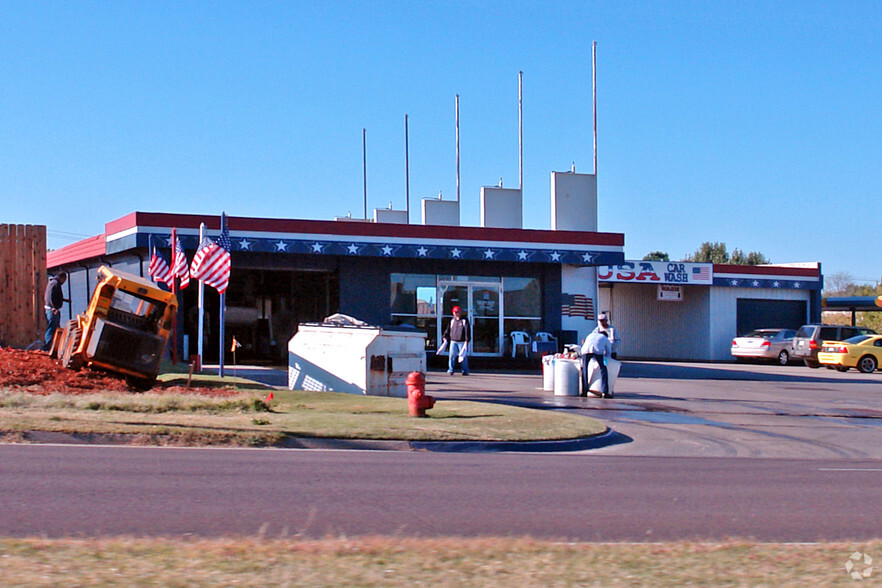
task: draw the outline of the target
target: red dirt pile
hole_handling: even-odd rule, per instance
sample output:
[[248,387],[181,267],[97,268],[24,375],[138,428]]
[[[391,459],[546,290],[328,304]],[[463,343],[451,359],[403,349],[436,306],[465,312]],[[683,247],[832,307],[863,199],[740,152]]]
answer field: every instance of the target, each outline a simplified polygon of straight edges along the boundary
[[[29,351],[0,347],[0,389],[14,389],[40,395],[55,393],[68,394],[87,394],[107,391],[114,392],[131,392],[122,376],[89,369],[75,371],[64,368],[58,360],[51,359],[47,353],[42,351]],[[232,389],[198,388],[188,388],[181,386],[165,386],[158,381],[150,393],[181,393],[220,396],[228,396],[240,393]]]

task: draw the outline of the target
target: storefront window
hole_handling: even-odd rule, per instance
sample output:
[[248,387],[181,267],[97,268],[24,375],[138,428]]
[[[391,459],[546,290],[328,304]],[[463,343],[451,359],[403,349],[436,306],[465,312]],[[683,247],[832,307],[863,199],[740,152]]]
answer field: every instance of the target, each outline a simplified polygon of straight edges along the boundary
[[411,325],[416,329],[427,333],[426,348],[430,350],[436,349],[436,339],[435,334],[437,330],[436,309],[436,302],[437,292],[436,279],[434,275],[409,274],[391,274],[391,293],[392,323],[398,325]]
[[[393,323],[411,325],[427,334],[427,349],[435,350],[441,338],[441,331],[449,320],[454,306],[460,306],[473,324],[473,352],[480,355],[497,356],[510,353],[511,331],[524,331],[532,335],[542,329],[542,300],[541,283],[538,278],[520,277],[500,277],[404,274],[391,274],[391,302]],[[436,316],[440,304],[443,319]]]

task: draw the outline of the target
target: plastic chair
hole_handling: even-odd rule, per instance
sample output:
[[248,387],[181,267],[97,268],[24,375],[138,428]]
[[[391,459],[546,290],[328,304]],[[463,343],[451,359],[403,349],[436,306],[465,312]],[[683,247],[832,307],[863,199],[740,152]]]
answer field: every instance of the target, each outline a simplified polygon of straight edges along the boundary
[[525,357],[529,357],[531,339],[528,333],[521,331],[514,331],[509,334],[512,338],[512,358],[516,357],[516,354],[519,347],[523,347]]
[[557,343],[557,338],[547,332],[537,332],[534,336],[534,340],[540,342],[553,342]]

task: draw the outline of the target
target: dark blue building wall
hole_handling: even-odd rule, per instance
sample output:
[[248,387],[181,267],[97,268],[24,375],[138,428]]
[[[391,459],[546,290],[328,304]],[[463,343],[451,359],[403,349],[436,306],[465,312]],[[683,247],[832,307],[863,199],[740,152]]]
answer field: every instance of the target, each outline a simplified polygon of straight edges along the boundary
[[560,306],[561,302],[561,270],[559,264],[533,264],[494,262],[384,259],[380,258],[341,258],[339,267],[340,273],[340,312],[373,324],[387,324],[391,317],[391,299],[390,286],[391,274],[398,273],[500,277],[523,277],[538,278],[543,285],[543,319],[547,330],[554,332],[561,328]]

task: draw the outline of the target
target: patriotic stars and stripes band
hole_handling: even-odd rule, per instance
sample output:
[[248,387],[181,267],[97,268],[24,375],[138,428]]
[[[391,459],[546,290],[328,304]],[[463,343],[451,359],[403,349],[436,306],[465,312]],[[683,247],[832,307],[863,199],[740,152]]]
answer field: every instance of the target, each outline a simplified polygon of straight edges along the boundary
[[[241,251],[298,254],[390,257],[401,258],[498,261],[544,263],[561,263],[576,265],[616,264],[623,259],[623,254],[618,251],[554,249],[532,249],[521,247],[508,247],[481,245],[435,245],[415,243],[398,243],[300,239],[273,238],[237,238],[231,241],[230,251]],[[193,236],[178,236],[179,240],[186,244],[188,240],[192,243],[197,239]],[[200,249],[203,243],[193,243]]]

